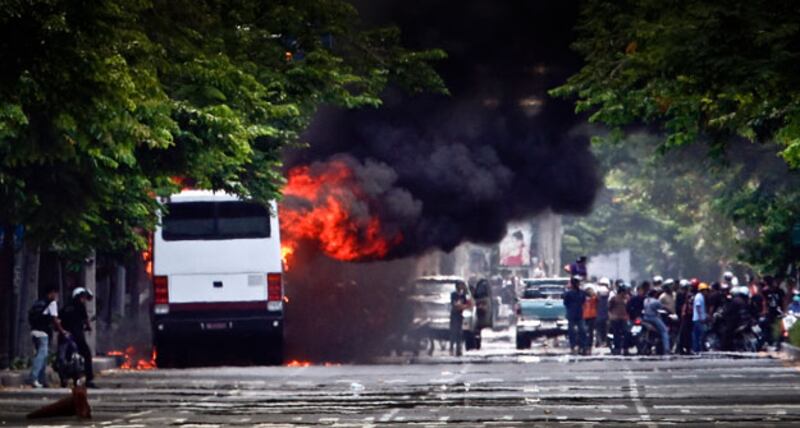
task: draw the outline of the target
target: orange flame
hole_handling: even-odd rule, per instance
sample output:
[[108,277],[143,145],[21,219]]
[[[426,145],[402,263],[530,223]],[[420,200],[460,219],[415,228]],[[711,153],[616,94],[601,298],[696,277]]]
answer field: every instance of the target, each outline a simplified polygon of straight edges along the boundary
[[311,363],[307,361],[303,361],[293,360],[286,364],[287,367],[307,367],[311,366]]
[[302,204],[282,204],[280,221],[283,244],[282,253],[286,267],[291,266],[291,258],[301,240],[315,240],[323,252],[334,259],[345,261],[352,261],[384,258],[392,247],[402,241],[402,236],[398,233],[393,236],[384,230],[378,217],[374,215],[356,218],[351,215],[351,209],[355,206],[369,206],[370,200],[357,183],[351,169],[343,161],[330,161],[323,172],[312,171],[308,166],[295,167],[289,171],[287,183],[283,190],[284,196],[308,203]]
[[155,348],[153,349],[149,360],[139,358],[139,359],[134,358],[136,351],[133,346],[129,346],[125,351],[114,350],[107,353],[108,356],[122,357],[124,359],[119,369],[128,370],[151,370],[156,368],[156,361],[157,353]]

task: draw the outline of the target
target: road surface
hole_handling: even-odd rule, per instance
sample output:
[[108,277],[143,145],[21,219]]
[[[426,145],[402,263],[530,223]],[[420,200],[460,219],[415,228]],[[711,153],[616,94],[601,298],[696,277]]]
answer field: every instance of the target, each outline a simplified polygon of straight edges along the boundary
[[[550,423],[569,426],[616,425],[659,426],[674,424],[704,426],[719,420],[734,426],[797,426],[800,422],[800,371],[770,357],[718,355],[641,359],[604,356],[571,357],[543,347],[519,353],[501,340],[488,349],[456,359],[441,355],[416,360],[414,364],[391,364],[291,367],[233,367],[135,372],[117,371],[104,375],[98,382],[102,388],[90,391],[95,426],[107,427],[324,426],[486,426],[530,426]],[[0,423],[4,426],[27,426],[24,414],[65,394],[65,390],[0,389]],[[35,421],[35,426],[88,426],[71,418]]]

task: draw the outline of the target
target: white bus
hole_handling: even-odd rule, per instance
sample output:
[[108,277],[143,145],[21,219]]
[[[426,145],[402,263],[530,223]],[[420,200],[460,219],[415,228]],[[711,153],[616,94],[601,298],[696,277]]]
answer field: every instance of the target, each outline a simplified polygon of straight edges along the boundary
[[181,366],[188,356],[190,345],[216,344],[215,339],[240,338],[259,363],[281,364],[283,355],[283,299],[282,266],[279,229],[275,202],[269,207],[241,200],[235,196],[217,192],[188,190],[172,196],[166,202],[166,212],[161,217],[153,239],[153,338],[157,353],[157,362],[160,367]]

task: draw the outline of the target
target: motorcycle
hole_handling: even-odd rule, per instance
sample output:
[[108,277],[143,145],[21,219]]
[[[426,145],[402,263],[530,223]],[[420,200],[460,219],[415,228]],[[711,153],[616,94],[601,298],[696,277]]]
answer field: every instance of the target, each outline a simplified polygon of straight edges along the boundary
[[[670,349],[666,352],[662,352],[664,344],[662,342],[661,337],[661,333],[656,325],[641,318],[641,332],[636,342],[638,355],[651,355],[656,354],[669,353]],[[666,326],[677,321],[677,316],[664,310],[659,310],[659,315]]]

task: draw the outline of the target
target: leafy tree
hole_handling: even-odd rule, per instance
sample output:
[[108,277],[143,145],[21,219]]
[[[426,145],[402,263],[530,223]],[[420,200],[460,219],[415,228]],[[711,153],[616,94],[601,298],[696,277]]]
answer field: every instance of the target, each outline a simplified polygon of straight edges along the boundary
[[413,52],[400,47],[396,28],[365,29],[360,25],[355,8],[341,0],[262,1],[113,0],[90,2],[72,0],[8,1],[0,11],[0,200],[0,224],[23,224],[29,238],[81,254],[92,248],[110,251],[144,245],[140,231],[152,228],[158,206],[153,197],[176,190],[175,176],[202,188],[222,189],[264,201],[278,197],[281,185],[280,150],[296,141],[319,105],[326,103],[350,107],[379,106],[381,90],[392,83],[414,91],[430,90],[445,92],[443,83],[429,63],[444,56],[440,50]]
[[[577,96],[577,111],[591,111],[590,120],[612,127],[612,139],[619,140],[634,125],[645,124],[664,136],[653,144],[660,151],[698,144],[717,160],[709,164],[703,160],[699,168],[716,169],[721,179],[706,183],[711,190],[700,202],[720,219],[737,225],[736,245],[745,248],[740,258],[758,269],[782,269],[797,260],[785,234],[797,220],[797,186],[788,185],[797,181],[797,173],[768,161],[778,154],[791,169],[800,166],[800,76],[795,71],[800,65],[800,4],[787,0],[769,1],[634,1],[606,2],[591,0],[584,3],[575,48],[585,58],[585,65],[562,86],[551,91],[556,96]],[[690,179],[691,175],[678,177],[672,187],[704,184]],[[699,152],[695,158],[699,161],[706,156]]]

